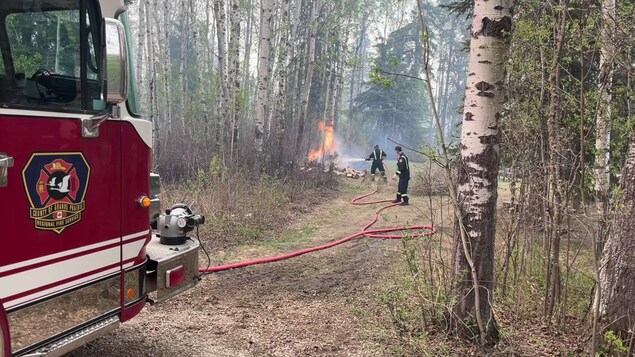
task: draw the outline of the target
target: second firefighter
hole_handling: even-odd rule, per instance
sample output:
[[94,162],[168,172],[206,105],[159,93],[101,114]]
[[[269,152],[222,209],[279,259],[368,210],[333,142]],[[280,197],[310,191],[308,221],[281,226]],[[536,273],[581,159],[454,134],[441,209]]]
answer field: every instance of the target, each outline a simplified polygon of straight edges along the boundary
[[409,204],[409,198],[407,192],[408,188],[408,184],[410,177],[410,172],[409,161],[407,157],[403,152],[401,146],[396,146],[395,149],[398,157],[397,160],[397,169],[395,175],[399,178],[397,191],[396,198],[392,203],[397,203],[401,202],[401,205],[404,206]]

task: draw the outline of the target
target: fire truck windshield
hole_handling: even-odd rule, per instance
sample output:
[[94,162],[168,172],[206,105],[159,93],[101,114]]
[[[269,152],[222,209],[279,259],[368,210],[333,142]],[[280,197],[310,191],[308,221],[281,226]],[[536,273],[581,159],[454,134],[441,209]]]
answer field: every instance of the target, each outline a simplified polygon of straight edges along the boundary
[[0,47],[2,59],[0,69],[0,106],[5,107],[26,107],[37,110],[95,112],[105,109],[102,92],[101,48],[100,44],[99,7],[95,1],[68,0],[1,0],[0,5]]

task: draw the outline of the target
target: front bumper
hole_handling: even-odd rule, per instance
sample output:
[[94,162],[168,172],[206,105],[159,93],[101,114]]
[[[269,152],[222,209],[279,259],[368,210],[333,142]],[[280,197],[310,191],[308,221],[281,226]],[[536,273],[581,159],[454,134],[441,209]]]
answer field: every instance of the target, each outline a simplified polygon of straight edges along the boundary
[[196,285],[200,279],[198,271],[198,254],[200,247],[199,240],[188,238],[184,244],[178,245],[167,245],[161,244],[158,236],[154,235],[149,243],[146,247],[146,253],[149,259],[146,279],[149,296],[155,303],[164,301]]

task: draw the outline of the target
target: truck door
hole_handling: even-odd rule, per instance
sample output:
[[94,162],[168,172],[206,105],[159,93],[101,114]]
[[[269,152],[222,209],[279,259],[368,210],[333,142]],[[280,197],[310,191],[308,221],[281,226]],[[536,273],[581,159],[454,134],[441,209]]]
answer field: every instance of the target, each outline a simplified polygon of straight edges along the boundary
[[121,209],[122,204],[121,151],[122,130],[120,122],[108,120],[100,126],[98,137],[82,137],[82,122],[107,108],[103,99],[100,62],[102,48],[100,11],[97,1],[73,0],[51,0],[45,1],[3,0],[0,4],[0,169],[0,201],[3,213],[0,256],[0,298],[10,310],[119,272],[121,268]]

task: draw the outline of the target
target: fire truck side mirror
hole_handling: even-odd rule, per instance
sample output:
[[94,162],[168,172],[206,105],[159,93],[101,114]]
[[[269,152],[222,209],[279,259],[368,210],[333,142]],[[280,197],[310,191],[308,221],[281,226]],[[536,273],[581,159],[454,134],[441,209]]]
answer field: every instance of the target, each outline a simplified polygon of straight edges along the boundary
[[123,102],[127,99],[128,82],[128,57],[125,30],[124,26],[120,21],[112,19],[105,19],[106,62],[106,73],[105,73],[107,93],[106,94],[106,101],[110,104],[117,104]]

